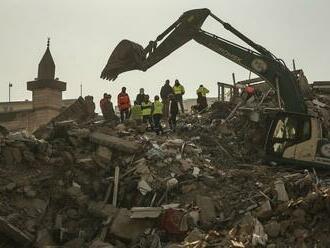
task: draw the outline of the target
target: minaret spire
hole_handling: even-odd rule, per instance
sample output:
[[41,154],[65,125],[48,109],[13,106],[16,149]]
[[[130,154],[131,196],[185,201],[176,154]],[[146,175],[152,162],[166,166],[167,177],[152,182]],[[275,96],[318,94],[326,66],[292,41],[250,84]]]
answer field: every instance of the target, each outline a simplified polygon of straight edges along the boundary
[[55,75],[55,64],[53,59],[49,48],[50,42],[50,38],[47,38],[47,47],[45,52],[39,64],[38,71],[38,79],[54,79]]

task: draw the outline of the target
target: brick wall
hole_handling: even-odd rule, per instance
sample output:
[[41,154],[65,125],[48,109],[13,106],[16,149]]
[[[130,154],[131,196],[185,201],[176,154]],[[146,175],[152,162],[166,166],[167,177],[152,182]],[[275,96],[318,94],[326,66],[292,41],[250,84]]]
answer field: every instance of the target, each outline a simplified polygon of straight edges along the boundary
[[0,124],[5,127],[9,130],[13,131],[24,130],[32,131],[37,128],[38,124],[37,120],[34,117],[34,112],[32,111],[22,111],[18,112],[0,113]]
[[59,109],[62,105],[62,92],[54,89],[49,88],[45,88],[43,89],[38,89],[34,91],[33,92],[33,108],[36,110],[42,108],[50,108]]
[[51,109],[41,109],[43,110],[31,111],[12,112],[8,113],[0,113],[0,125],[4,126],[5,127],[9,130],[11,131],[26,130],[32,133],[35,130],[41,125],[46,124],[53,118],[59,114],[59,111]]

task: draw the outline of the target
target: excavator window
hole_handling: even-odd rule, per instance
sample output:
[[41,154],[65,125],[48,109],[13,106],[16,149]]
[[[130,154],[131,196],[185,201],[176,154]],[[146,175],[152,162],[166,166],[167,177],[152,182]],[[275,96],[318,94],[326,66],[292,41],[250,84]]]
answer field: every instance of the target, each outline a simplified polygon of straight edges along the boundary
[[309,139],[311,135],[311,124],[308,118],[293,116],[283,116],[277,119],[277,123],[274,123],[273,130],[272,141],[271,139],[270,149],[273,154],[282,155],[286,148],[302,142]]

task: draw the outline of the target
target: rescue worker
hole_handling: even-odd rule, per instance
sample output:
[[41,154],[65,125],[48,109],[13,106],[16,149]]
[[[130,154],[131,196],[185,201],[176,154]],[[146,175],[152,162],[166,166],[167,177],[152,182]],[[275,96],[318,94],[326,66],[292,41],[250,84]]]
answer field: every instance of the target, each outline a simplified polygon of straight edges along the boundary
[[170,85],[170,80],[166,80],[164,85],[161,87],[160,96],[162,100],[163,106],[163,117],[164,119],[168,119],[169,113],[169,95],[172,94],[173,94],[173,89]]
[[137,103],[137,105],[141,105],[143,101],[145,96],[144,89],[145,88],[140,88],[139,93],[136,97],[136,100],[135,100]]
[[205,107],[206,109],[208,105],[207,102],[207,98],[201,95],[203,94],[200,92],[198,92],[197,104],[196,108],[197,112],[199,112],[205,109]]
[[163,130],[161,124],[161,120],[163,113],[163,103],[159,101],[159,97],[157,94],[154,98],[154,102],[152,105],[152,115],[154,127],[154,129],[157,135],[159,135],[159,133],[163,133]]
[[198,97],[197,100],[198,110],[200,111],[204,109],[208,106],[207,101],[206,95],[209,93],[209,90],[202,85],[200,85],[198,89],[196,91]]
[[196,94],[198,94],[200,92],[203,97],[207,97],[206,96],[209,92],[209,90],[205,87],[202,85],[201,84],[197,90],[196,89]]
[[124,122],[124,120],[128,119],[129,115],[129,113],[131,105],[129,96],[126,92],[126,87],[122,87],[122,91],[119,93],[117,98],[118,106],[120,112],[120,116],[121,122]]
[[248,84],[244,89],[244,92],[242,94],[243,100],[246,101],[250,98],[255,94],[255,88],[252,86]]
[[152,104],[149,99],[149,95],[145,95],[144,101],[143,101],[141,105],[142,111],[143,122],[145,123],[149,123],[151,129],[153,129],[152,114]]
[[179,111],[178,104],[178,103],[174,95],[172,94],[170,95],[169,96],[170,101],[169,114],[169,125],[171,130],[174,131],[175,131],[176,127],[176,118]]
[[138,124],[142,122],[142,109],[140,103],[139,105],[137,101],[134,101],[134,105],[131,109],[130,119],[136,121]]
[[88,114],[88,118],[94,118],[95,116],[95,104],[93,100],[93,96],[87,95],[89,96],[85,96],[85,100],[86,108]]
[[184,93],[185,95],[185,90],[183,86],[179,83],[178,79],[176,79],[173,88],[174,95],[177,101],[180,105],[180,106],[182,113],[184,113],[183,98]]
[[103,116],[106,121],[111,120],[116,120],[117,118],[114,111],[112,102],[111,101],[111,95],[104,92],[103,97],[100,101],[100,106]]

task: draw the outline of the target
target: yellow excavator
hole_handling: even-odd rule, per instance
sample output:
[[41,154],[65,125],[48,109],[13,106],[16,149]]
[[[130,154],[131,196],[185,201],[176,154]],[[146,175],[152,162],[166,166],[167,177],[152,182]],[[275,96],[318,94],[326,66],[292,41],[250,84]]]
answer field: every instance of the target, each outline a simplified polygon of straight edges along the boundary
[[[318,117],[309,115],[305,102],[297,81],[297,77],[290,71],[282,60],[277,58],[268,50],[253,41],[233,27],[216,16],[208,9],[194,9],[184,13],[169,27],[153,41],[148,44],[145,48],[138,44],[128,40],[122,40],[114,50],[101,74],[101,78],[109,80],[115,80],[119,74],[131,70],[140,70],[145,71],[169,55],[174,51],[189,41],[193,40],[252,72],[256,74],[278,91],[284,104],[284,110],[277,113],[273,118],[266,138],[265,149],[265,160],[280,163],[292,163],[296,165],[322,167],[330,167],[330,141],[324,137],[322,130],[322,122]],[[252,48],[249,49],[205,31],[200,28],[208,16],[222,24],[224,28],[232,33]]]

